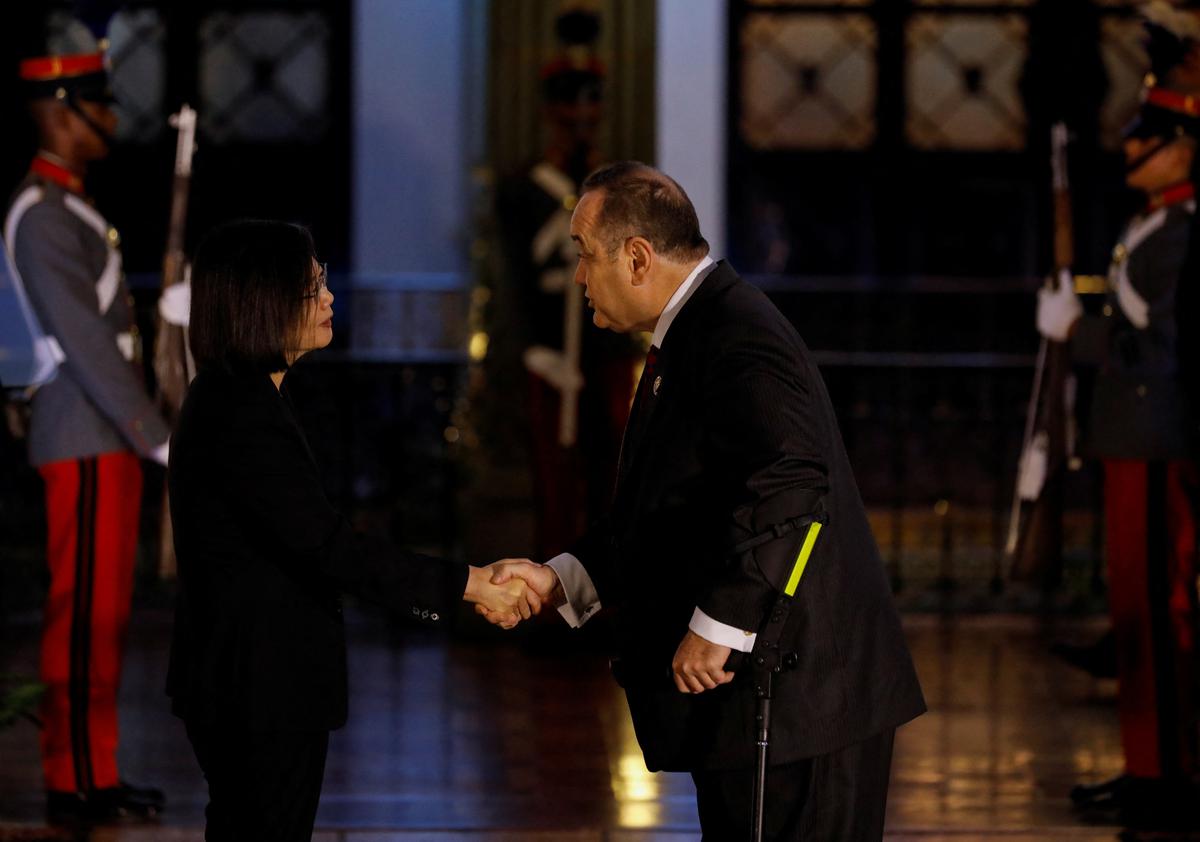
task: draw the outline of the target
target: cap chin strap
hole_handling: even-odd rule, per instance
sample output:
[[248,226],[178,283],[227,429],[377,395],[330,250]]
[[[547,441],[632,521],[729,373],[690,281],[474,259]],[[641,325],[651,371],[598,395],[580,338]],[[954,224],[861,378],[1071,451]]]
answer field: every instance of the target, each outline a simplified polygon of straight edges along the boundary
[[1125,171],[1126,175],[1130,175],[1139,169],[1157,154],[1178,140],[1178,137],[1167,139],[1159,139],[1160,142],[1149,149],[1141,155],[1126,164]]
[[76,94],[69,93],[60,100],[77,115],[106,145],[110,149],[115,145],[115,137],[90,117],[80,105]]

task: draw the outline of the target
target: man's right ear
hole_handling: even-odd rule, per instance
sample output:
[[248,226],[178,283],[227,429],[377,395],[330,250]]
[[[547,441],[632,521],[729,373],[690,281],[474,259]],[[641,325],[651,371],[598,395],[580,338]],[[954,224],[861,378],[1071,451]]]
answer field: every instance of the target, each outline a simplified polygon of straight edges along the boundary
[[627,243],[626,248],[632,276],[632,282],[634,286],[641,286],[645,281],[653,264],[654,258],[653,250],[648,241],[642,237],[633,237]]

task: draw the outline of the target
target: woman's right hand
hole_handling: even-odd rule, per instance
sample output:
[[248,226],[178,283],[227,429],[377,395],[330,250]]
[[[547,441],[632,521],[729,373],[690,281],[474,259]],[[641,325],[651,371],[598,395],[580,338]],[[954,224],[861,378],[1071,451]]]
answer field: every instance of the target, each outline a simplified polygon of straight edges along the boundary
[[[522,580],[515,577],[500,584],[491,583],[494,564],[487,567],[470,567],[464,599],[476,605],[477,611],[502,628],[511,629],[522,620],[527,619],[541,610],[541,600],[537,593]],[[495,565],[528,560],[518,559],[503,559]]]

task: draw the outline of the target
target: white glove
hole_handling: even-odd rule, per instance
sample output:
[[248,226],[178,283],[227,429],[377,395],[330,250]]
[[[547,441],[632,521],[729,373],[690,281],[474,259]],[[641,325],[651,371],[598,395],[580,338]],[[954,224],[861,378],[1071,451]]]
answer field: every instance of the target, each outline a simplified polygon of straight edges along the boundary
[[154,449],[150,455],[151,460],[165,467],[168,465],[169,449],[169,440]]
[[1057,290],[1045,286],[1038,291],[1036,322],[1039,333],[1048,339],[1058,342],[1065,342],[1069,335],[1071,328],[1084,312],[1079,297],[1075,292],[1071,280],[1060,280]]
[[562,352],[543,346],[533,346],[525,350],[523,358],[526,369],[540,377],[558,390],[578,392],[584,386],[584,379],[579,369],[571,364]]
[[161,294],[158,304],[159,314],[168,324],[184,327],[188,327],[190,314],[190,282],[184,281],[169,285]]

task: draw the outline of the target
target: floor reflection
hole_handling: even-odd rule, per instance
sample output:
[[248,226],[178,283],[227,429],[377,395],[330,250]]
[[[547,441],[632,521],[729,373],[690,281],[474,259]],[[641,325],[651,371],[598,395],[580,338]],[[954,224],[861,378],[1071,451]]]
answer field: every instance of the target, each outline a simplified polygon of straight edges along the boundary
[[620,706],[622,702],[618,698],[613,706],[612,719],[618,726],[618,743],[612,779],[612,794],[618,807],[617,820],[620,827],[639,828],[652,828],[662,824],[662,815],[659,806],[662,776],[649,772],[642,758],[631,721]]
[[1024,618],[960,619],[952,622],[909,617],[906,627],[931,711],[898,733],[889,811],[890,827],[1019,829],[1043,827],[1073,828],[1077,823],[1068,806],[1067,792],[1075,782],[1095,782],[1121,772],[1122,761],[1115,714],[1115,681],[1097,681],[1064,666],[1045,652],[1049,641],[1066,634],[1088,636],[1090,626],[1055,629]]
[[[319,820],[327,839],[546,840],[697,840],[693,785],[687,775],[649,773],[644,766],[620,691],[608,675],[604,655],[574,644],[579,639],[550,626],[508,636],[464,622],[465,635],[452,640],[391,626],[378,617],[359,613],[351,620],[351,721],[333,737]],[[1114,839],[1115,828],[1081,826],[1067,804],[1067,791],[1075,782],[1101,780],[1122,770],[1112,682],[1094,681],[1063,666],[1046,654],[1047,641],[1066,635],[1085,639],[1099,627],[1093,622],[1066,624],[1056,630],[1023,618],[941,619],[909,616],[905,624],[931,711],[898,733],[888,818],[889,839],[975,839],[996,834],[1008,840]],[[123,765],[128,779],[165,786],[172,804],[162,827],[106,831],[95,839],[198,839],[205,792],[179,724],[169,716],[162,690],[170,612],[143,610],[135,615],[123,691]],[[35,730],[25,725],[0,733],[0,824],[38,823],[42,800]],[[37,629],[34,619],[8,630],[0,657],[0,672],[32,672],[36,663]]]

